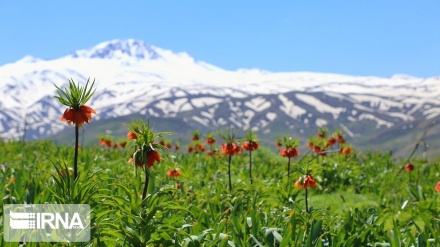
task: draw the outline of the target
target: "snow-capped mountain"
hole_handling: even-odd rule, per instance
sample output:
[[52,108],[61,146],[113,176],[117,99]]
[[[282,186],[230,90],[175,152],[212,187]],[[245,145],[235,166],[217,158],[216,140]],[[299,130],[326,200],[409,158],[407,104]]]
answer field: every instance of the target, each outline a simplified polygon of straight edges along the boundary
[[254,69],[246,70],[229,71],[195,59],[185,53],[178,53],[150,45],[142,41],[129,39],[104,42],[89,49],[75,51],[71,54],[54,60],[44,60],[28,56],[16,62],[0,67],[0,138],[21,138],[26,127],[26,139],[34,139],[54,134],[65,128],[65,123],[58,122],[65,108],[53,97],[56,93],[54,84],[64,87],[70,78],[83,83],[89,78],[96,80],[96,93],[89,103],[98,113],[94,119],[108,119],[135,113],[164,118],[179,118],[191,125],[215,128],[231,124],[243,129],[254,128],[267,133],[276,129],[284,128],[302,133],[320,126],[343,129],[348,135],[364,134],[366,129],[389,128],[404,122],[410,123],[416,119],[431,119],[440,115],[440,77],[418,78],[402,75],[397,75],[390,78],[350,76],[346,75],[303,72],[276,73]]

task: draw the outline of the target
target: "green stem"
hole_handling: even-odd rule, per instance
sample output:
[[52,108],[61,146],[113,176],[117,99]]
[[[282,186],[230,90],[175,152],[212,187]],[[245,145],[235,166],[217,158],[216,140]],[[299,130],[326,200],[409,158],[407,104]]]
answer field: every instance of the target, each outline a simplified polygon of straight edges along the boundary
[[288,178],[288,182],[290,182],[290,157],[288,157],[288,172],[287,176]]
[[306,212],[308,213],[309,212],[308,207],[308,191],[306,187],[305,189],[305,198]]
[[77,125],[75,125],[75,144],[74,161],[74,179],[76,180],[78,176],[78,166],[77,168],[78,160],[78,146],[79,130],[79,126]]
[[232,188],[231,175],[230,167],[231,165],[231,157],[233,156],[229,155],[228,168],[229,185],[229,187],[230,192],[232,192]]
[[142,200],[144,200],[146,198],[147,190],[148,189],[149,177],[148,173],[145,169],[145,174],[146,174],[145,178],[144,191],[143,189]]
[[253,182],[252,177],[252,154],[251,156],[252,152],[253,151],[249,151],[250,163],[249,161],[250,167],[249,172],[250,180],[250,184],[254,183]]

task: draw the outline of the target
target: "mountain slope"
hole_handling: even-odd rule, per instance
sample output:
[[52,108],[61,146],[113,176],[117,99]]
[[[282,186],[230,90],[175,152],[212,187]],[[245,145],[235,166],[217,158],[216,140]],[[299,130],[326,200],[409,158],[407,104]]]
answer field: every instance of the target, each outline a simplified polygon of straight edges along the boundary
[[150,45],[142,41],[129,39],[104,42],[92,48],[76,51],[64,57],[50,61],[29,57],[0,67],[0,137],[5,138],[22,138],[26,127],[26,139],[43,138],[57,133],[67,127],[58,121],[64,109],[55,99],[55,84],[64,87],[69,77],[82,83],[89,78],[96,79],[97,91],[89,103],[98,113],[94,120],[106,120],[135,114],[158,119],[172,119],[193,128],[213,129],[233,125],[242,129],[254,128],[269,136],[286,133],[305,136],[315,132],[317,127],[339,128],[352,138],[366,139],[379,131],[386,131],[404,123],[433,119],[440,116],[440,77],[421,78],[399,75],[390,78],[368,77],[303,72],[275,73],[259,70],[246,70],[228,71],[195,59],[185,53],[177,53]]

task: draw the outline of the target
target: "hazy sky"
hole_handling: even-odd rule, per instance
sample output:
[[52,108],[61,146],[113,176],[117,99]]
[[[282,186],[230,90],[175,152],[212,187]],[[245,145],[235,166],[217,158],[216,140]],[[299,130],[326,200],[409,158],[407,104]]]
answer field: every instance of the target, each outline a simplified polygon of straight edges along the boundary
[[178,52],[185,51],[195,58],[226,69],[235,70],[239,68],[257,68],[273,71],[302,71],[339,73],[357,75],[390,76],[394,74],[407,74],[421,77],[440,76],[440,0],[434,0],[315,0],[311,1],[301,0],[250,1],[242,0],[158,0],[154,1],[142,0],[135,1],[89,0],[64,1],[56,0],[0,0],[0,65],[13,62],[29,54],[44,59],[54,59],[68,54],[76,50],[91,47],[103,41],[130,38],[141,39],[153,45]]

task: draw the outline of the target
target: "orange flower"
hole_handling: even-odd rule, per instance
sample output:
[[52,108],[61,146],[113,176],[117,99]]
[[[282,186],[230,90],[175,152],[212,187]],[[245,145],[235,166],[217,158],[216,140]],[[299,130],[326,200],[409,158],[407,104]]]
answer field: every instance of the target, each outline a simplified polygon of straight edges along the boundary
[[279,141],[276,141],[275,144],[276,147],[281,147],[282,145],[283,144]]
[[310,175],[300,176],[297,182],[295,182],[294,186],[300,189],[305,189],[312,188],[318,185],[312,176],[312,175],[308,174]]
[[217,141],[213,138],[207,138],[205,141],[206,144],[211,145],[215,143]]
[[148,151],[147,152],[147,164],[148,168],[152,167],[153,166],[155,161],[159,163],[161,158],[158,152],[154,150],[150,150]]
[[189,153],[193,152],[193,147],[189,146],[187,146],[187,152]]
[[345,147],[343,148],[342,148],[338,151],[342,154],[348,155],[352,153],[354,151],[349,147]]
[[217,156],[217,151],[216,150],[210,151],[212,150],[207,150],[206,153],[206,155],[211,156]]
[[250,151],[251,151],[255,150],[259,148],[259,144],[257,142],[249,141],[245,141],[242,145],[241,147],[245,150]]
[[[135,164],[136,166],[140,166],[147,165],[148,168],[151,168],[154,164],[154,162],[158,162],[159,163],[161,158],[158,152],[154,150],[148,150],[146,154],[146,161],[139,161],[137,157],[136,160],[138,160]],[[134,163],[133,158],[131,157],[128,162],[132,164]]]
[[205,151],[205,147],[204,146],[200,144],[196,144],[194,147],[194,152],[199,153],[199,152],[203,152]]
[[127,143],[125,142],[120,142],[118,145],[119,147],[124,148],[125,147]]
[[337,140],[335,138],[331,138],[327,140],[327,146],[331,146],[335,144],[336,144]]
[[174,147],[176,151],[180,150],[180,146],[176,144],[175,147]]
[[92,114],[96,114],[95,110],[85,105],[84,105],[79,108],[80,109],[76,109],[70,108],[66,109],[60,120],[61,121],[65,121],[69,124],[74,123],[76,127],[77,126],[83,126],[84,123],[89,123],[92,117]]
[[174,178],[172,177],[177,177],[181,175],[181,172],[178,170],[174,169],[172,170],[168,170],[167,173],[168,176]]
[[281,156],[286,157],[291,157],[289,158],[297,156],[301,153],[295,148],[287,147],[289,148],[282,149],[279,153]]
[[129,131],[127,135],[127,136],[130,140],[137,139],[137,138],[136,134],[130,131]]
[[405,166],[405,170],[409,172],[413,171],[414,170],[414,166],[413,165],[409,163],[410,164],[406,164]]
[[317,146],[314,146],[311,148],[312,152],[318,153],[317,154],[322,156],[326,156],[326,153],[321,148]]
[[435,187],[436,191],[440,193],[440,180],[436,185]]
[[233,156],[232,155],[236,154],[237,150],[237,146],[239,148],[235,143],[227,144],[228,143],[223,143],[222,146],[222,154],[229,155]]

